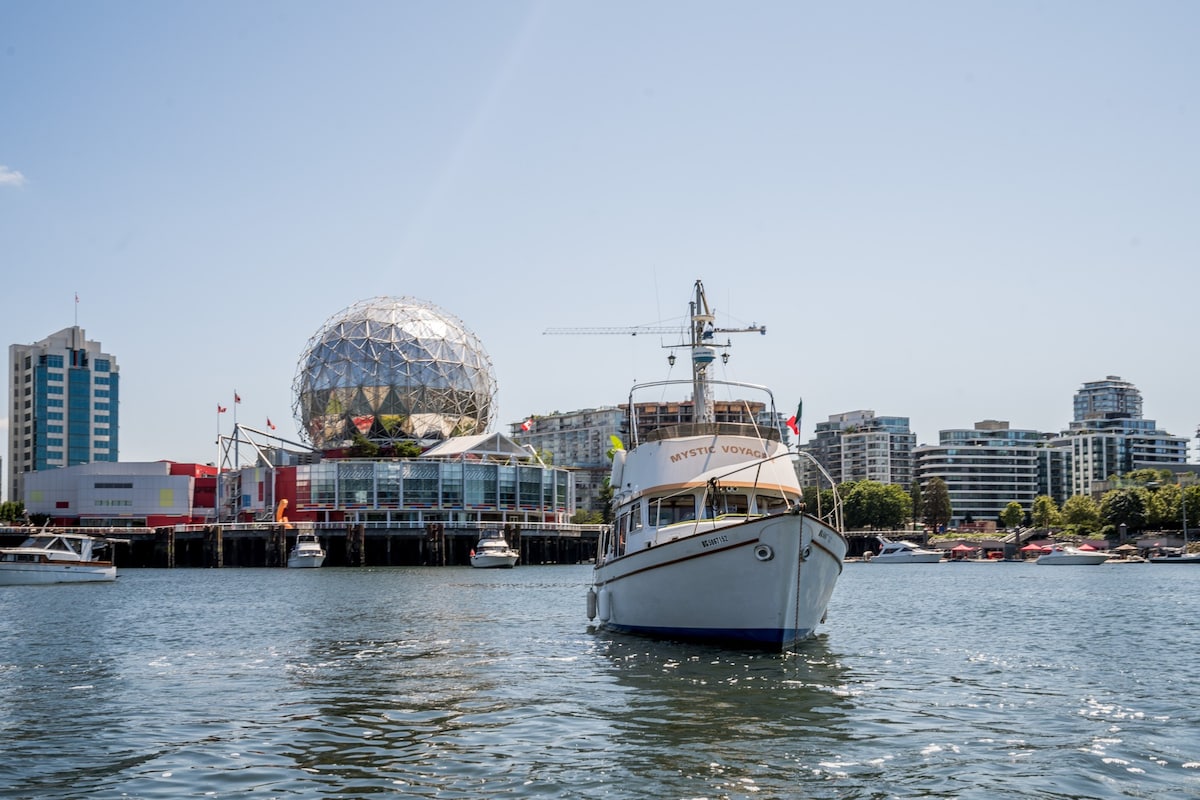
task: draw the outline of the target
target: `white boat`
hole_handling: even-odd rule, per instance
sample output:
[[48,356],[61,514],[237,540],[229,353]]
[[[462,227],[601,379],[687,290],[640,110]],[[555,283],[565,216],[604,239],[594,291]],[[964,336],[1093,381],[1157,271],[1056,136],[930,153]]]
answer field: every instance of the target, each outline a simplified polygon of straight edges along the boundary
[[878,538],[881,544],[880,552],[869,560],[873,563],[935,563],[942,560],[943,555],[942,551],[925,549],[914,543],[906,540],[895,541],[879,536]]
[[1182,548],[1164,551],[1161,555],[1152,556],[1147,560],[1151,563],[1162,564],[1200,564],[1200,553],[1196,552],[1186,552]]
[[691,380],[653,382],[632,387],[629,409],[639,391],[661,397],[673,389],[692,392],[693,421],[641,432],[634,413],[629,432],[629,449],[615,448],[612,472],[614,524],[602,534],[588,596],[588,615],[602,630],[779,650],[811,635],[824,616],[846,555],[847,543],[840,531],[840,506],[836,504],[823,519],[805,512],[793,458],[777,428],[746,422],[715,422],[711,392],[719,387],[766,397],[766,409],[774,420],[775,402],[767,387],[711,379],[709,372],[717,347],[714,334],[766,330],[756,327],[735,330],[715,328],[701,282],[696,280],[688,340],[678,345],[691,350]]
[[287,564],[288,568],[318,568],[322,566],[326,556],[326,552],[315,534],[311,533],[298,533],[296,541],[288,556]]
[[50,530],[44,528],[33,534],[17,547],[0,548],[0,585],[24,585],[115,581],[117,572],[111,557],[111,539],[84,534]]
[[519,558],[519,552],[511,547],[499,531],[490,531],[484,533],[470,554],[470,565],[475,568],[511,568],[515,566]]
[[1064,565],[1094,565],[1101,564],[1108,560],[1109,556],[1106,552],[1082,550],[1072,546],[1060,544],[1051,544],[1037,560],[1037,564]]

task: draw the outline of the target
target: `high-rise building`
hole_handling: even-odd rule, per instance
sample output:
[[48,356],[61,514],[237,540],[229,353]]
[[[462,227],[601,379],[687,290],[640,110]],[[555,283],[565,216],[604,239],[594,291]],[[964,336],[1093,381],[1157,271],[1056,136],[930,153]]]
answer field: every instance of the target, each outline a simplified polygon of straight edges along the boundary
[[1017,502],[1026,513],[1030,512],[1039,488],[1039,459],[1044,451],[1042,445],[1047,435],[1037,431],[1011,429],[1007,421],[985,420],[975,424],[974,429],[952,429],[939,431],[939,444],[922,446],[915,449],[920,480],[924,488],[932,478],[940,478],[946,485],[951,503],[951,527],[968,522],[997,521],[1010,502]]
[[9,469],[9,500],[23,501],[23,475],[28,472],[90,463],[118,461],[119,427],[119,369],[115,357],[102,351],[100,343],[88,341],[82,328],[73,325],[31,345],[12,344],[9,349],[10,368],[8,465]]
[[1106,481],[1112,476],[1144,468],[1161,468],[1186,462],[1188,439],[1158,430],[1156,421],[1142,418],[1142,396],[1135,386],[1117,376],[1108,376],[1105,380],[1085,383],[1074,397],[1074,419],[1067,430],[1052,441],[1053,446],[1070,448],[1070,495],[1088,495],[1107,486]]
[[[910,429],[909,417],[876,416],[873,410],[858,410],[831,415],[827,421],[815,424],[815,437],[799,449],[812,456],[838,485],[850,481],[868,480],[886,484],[897,484],[908,490],[914,479],[913,451],[917,437]],[[827,487],[830,483],[810,459],[800,458],[798,468],[802,485]]]

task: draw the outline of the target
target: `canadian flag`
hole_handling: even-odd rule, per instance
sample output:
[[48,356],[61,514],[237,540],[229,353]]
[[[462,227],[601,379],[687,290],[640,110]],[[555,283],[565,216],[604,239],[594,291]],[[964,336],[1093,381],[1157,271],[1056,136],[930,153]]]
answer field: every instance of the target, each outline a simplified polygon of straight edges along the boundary
[[521,425],[521,431],[529,431],[533,426],[534,419],[531,417],[524,421]]
[[274,430],[276,429],[276,427],[271,421],[268,416],[266,422],[269,429]]
[[217,406],[217,410],[219,414],[221,413],[225,413],[227,409],[223,406],[219,404]]

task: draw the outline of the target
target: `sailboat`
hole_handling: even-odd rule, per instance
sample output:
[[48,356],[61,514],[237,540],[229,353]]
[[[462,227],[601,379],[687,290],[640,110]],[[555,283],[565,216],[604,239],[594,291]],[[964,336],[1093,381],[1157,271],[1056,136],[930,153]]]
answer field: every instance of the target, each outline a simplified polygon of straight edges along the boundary
[[[748,412],[741,421],[716,421],[712,396],[716,387],[763,397],[771,420],[776,419],[773,394],[763,385],[715,380],[710,373],[716,351],[715,334],[760,329],[717,329],[701,281],[695,281],[687,340],[680,345],[691,353],[691,380],[660,381],[635,385],[629,394],[629,449],[615,449],[612,470],[614,524],[602,534],[588,594],[588,614],[602,630],[765,649],[784,649],[811,635],[824,617],[848,548],[840,527],[840,504],[820,518],[805,509],[793,458],[776,427],[758,425]],[[672,390],[691,391],[694,421],[650,429],[640,426],[634,397],[643,392],[660,397]]]

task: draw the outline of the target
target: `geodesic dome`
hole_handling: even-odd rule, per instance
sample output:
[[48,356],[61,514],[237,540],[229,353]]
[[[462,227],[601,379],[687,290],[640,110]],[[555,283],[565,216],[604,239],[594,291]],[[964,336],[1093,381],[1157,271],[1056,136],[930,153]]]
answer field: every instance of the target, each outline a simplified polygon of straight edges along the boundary
[[454,316],[432,304],[410,297],[378,297],[358,302],[330,318],[309,341],[299,361],[293,385],[293,413],[302,436],[318,449],[340,447],[359,433],[377,444],[386,445],[405,440],[427,441],[487,432],[497,392],[492,364],[480,340]]

